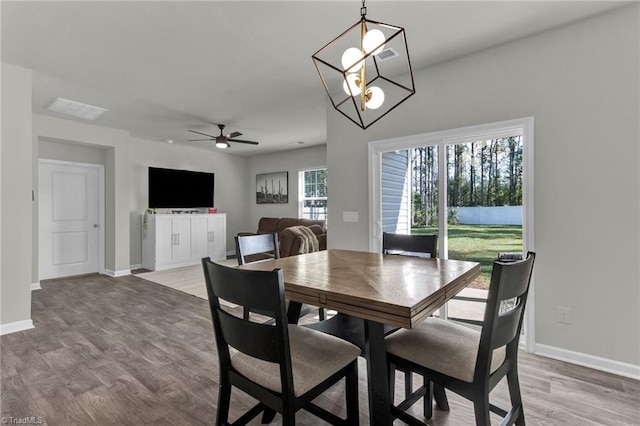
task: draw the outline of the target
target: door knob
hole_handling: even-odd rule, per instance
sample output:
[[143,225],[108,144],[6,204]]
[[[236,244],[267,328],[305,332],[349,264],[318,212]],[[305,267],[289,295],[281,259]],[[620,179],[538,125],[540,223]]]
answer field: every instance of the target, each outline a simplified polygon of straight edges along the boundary
[[99,225],[97,224],[93,224],[92,228],[93,227],[94,228],[98,228]]

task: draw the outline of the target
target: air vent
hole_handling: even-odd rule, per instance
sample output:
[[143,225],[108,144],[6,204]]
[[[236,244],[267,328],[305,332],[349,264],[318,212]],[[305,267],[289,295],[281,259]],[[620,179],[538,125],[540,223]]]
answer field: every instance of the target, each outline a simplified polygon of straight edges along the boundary
[[378,60],[385,61],[394,58],[398,56],[398,53],[392,48],[388,48],[383,50],[377,55]]
[[88,120],[94,120],[108,110],[108,109],[82,103],[75,101],[62,98],[57,98],[45,108],[47,109],[56,112]]

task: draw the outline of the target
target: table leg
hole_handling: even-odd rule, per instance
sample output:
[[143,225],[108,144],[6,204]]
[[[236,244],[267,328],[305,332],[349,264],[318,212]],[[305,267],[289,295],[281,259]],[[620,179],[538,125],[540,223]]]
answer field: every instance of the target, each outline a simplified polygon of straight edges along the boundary
[[390,399],[388,377],[386,362],[386,349],[384,339],[384,325],[375,321],[365,320],[365,344],[366,348],[365,353],[367,365],[369,403],[370,425],[383,425],[387,426],[392,424],[390,409]]
[[287,319],[289,324],[298,324],[299,318],[300,317],[302,304],[298,302],[290,301],[289,300],[289,304],[287,312]]

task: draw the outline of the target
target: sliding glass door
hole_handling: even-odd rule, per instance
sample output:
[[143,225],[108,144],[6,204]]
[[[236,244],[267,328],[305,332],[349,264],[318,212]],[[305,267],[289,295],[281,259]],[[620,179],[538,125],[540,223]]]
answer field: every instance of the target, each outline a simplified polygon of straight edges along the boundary
[[[532,152],[532,118],[515,121],[428,134],[371,143],[369,149],[371,188],[370,196],[372,227],[369,246],[374,251],[379,251],[382,232],[439,235],[438,257],[480,262],[482,271],[479,279],[462,292],[438,314],[474,324],[481,324],[493,261],[502,253],[520,253],[533,247],[531,223],[526,222],[532,210],[532,194],[528,193],[532,179],[530,167],[525,160]],[[529,330],[533,323],[528,319],[525,329]]]

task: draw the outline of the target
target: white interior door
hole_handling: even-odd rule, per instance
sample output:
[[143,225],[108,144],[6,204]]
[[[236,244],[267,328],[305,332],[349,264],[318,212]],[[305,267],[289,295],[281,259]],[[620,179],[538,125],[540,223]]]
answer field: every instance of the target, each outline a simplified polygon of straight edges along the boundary
[[101,229],[100,216],[100,167],[73,163],[51,162],[41,161],[39,165],[39,279],[45,279],[99,272],[101,264],[100,259],[100,235]]

